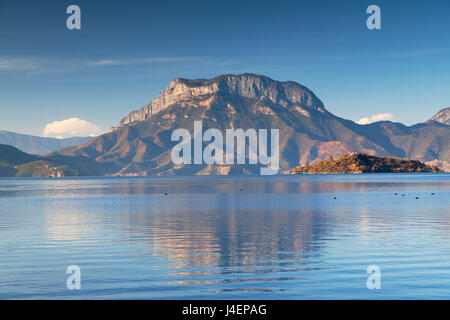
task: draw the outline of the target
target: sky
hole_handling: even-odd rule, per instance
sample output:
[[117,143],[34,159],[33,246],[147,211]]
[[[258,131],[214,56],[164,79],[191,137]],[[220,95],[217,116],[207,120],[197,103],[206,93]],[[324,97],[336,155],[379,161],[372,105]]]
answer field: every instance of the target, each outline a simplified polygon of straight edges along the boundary
[[[425,121],[443,108],[450,106],[450,0],[422,1],[367,1],[363,0],[331,1],[265,1],[235,0],[221,1],[104,1],[64,0],[50,1],[0,0],[0,129],[22,133],[60,137],[97,134],[114,126],[128,113],[148,103],[175,78],[211,78],[221,74],[250,72],[265,75],[280,81],[293,80],[311,89],[324,103],[327,109],[338,116],[363,123],[387,119],[410,125]],[[68,30],[66,8],[74,3],[81,8],[81,30]],[[366,25],[368,5],[377,4],[381,10],[381,30],[369,30]]]

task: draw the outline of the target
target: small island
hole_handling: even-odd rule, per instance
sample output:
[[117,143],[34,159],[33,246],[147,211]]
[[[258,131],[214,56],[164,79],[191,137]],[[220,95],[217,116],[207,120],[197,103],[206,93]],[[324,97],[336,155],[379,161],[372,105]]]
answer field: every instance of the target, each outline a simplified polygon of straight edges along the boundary
[[425,164],[417,160],[412,160],[390,157],[377,157],[355,152],[353,153],[347,153],[335,158],[331,157],[311,166],[299,166],[287,171],[286,174],[335,174],[358,173],[401,173],[424,172],[440,172],[442,171],[435,166]]

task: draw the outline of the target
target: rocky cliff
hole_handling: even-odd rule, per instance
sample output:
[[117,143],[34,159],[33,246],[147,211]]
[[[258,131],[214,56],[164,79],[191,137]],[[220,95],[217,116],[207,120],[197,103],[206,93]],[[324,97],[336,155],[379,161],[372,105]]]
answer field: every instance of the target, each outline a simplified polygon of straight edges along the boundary
[[430,120],[438,122],[446,125],[450,125],[450,108],[446,108],[441,110],[437,113],[437,114],[430,119]]
[[276,81],[264,76],[260,76],[252,74],[244,74],[240,75],[223,75],[210,80],[204,79],[190,80],[178,78],[171,81],[167,88],[160,93],[154,100],[140,109],[130,112],[126,117],[121,120],[119,125],[122,126],[137,121],[142,121],[150,118],[159,112],[177,103],[188,103],[193,100],[203,96],[209,96],[219,94],[226,94],[251,99],[268,99],[273,103],[285,107],[296,105],[300,107],[309,108],[323,112],[326,112],[322,103],[309,89],[294,82],[282,82]]

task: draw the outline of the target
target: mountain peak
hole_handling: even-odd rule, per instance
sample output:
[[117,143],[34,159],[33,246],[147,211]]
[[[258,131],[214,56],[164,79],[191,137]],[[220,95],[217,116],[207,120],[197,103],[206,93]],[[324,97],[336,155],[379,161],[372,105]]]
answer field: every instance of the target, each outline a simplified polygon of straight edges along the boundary
[[133,111],[124,118],[120,123],[121,126],[137,121],[145,120],[162,110],[172,105],[186,101],[197,99],[208,98],[212,95],[230,95],[245,99],[266,99],[283,107],[296,105],[303,108],[308,108],[318,110],[322,112],[325,110],[322,102],[318,99],[314,93],[307,88],[293,81],[280,82],[265,76],[247,73],[235,75],[231,74],[222,75],[211,79],[191,79],[177,78],[171,81],[167,88],[160,93],[155,99],[145,106],[138,110]]
[[266,76],[248,73],[243,74],[228,74],[220,75],[210,79],[205,79],[201,78],[199,79],[195,79],[175,78],[171,83],[182,83],[187,85],[191,87],[198,86],[202,86],[209,85],[215,83],[230,83],[232,82],[237,83],[241,83],[245,82],[254,84],[259,82],[268,84],[276,81]]
[[431,120],[442,123],[443,124],[450,125],[450,106],[449,108],[445,108],[440,110],[437,114],[430,119]]

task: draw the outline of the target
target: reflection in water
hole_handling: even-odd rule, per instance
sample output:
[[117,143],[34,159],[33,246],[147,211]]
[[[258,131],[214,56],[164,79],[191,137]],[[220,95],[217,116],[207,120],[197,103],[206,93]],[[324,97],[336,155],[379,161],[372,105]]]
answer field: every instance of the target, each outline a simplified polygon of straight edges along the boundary
[[82,212],[79,212],[73,209],[69,210],[64,210],[64,208],[60,208],[56,209],[51,203],[45,208],[45,234],[48,239],[56,241],[70,241],[75,242],[84,240],[87,235],[94,235],[98,232],[101,221],[95,220],[92,216]]
[[[186,211],[159,210],[152,215],[152,220],[134,219],[130,220],[130,240],[136,237],[153,242],[153,250],[167,253],[171,261],[177,262],[176,269],[185,269],[181,274],[199,273],[195,268],[206,269],[220,267],[232,272],[231,266],[277,266],[288,265],[290,261],[299,259],[303,261],[318,254],[318,247],[316,239],[321,237],[325,233],[325,229],[313,231],[315,220],[320,220],[320,215],[315,215],[311,212],[300,213],[281,211],[274,215],[266,212],[254,211],[237,211],[233,210],[217,212],[199,211],[193,213]],[[246,272],[258,273],[257,269]],[[210,274],[207,270],[202,274]]]
[[[0,179],[0,298],[249,298],[258,299],[287,298],[445,298],[450,287],[450,215],[448,211],[450,184],[449,175],[381,175],[370,175],[253,177],[249,178],[210,177],[63,179]],[[76,293],[65,291],[65,268],[71,264],[81,265],[84,289]],[[366,267],[371,264],[381,265],[383,275],[383,290],[376,293],[365,288]]]
[[[129,214],[135,210],[133,205],[121,216],[121,223],[123,233],[128,235],[128,241],[138,246],[144,247],[145,255],[152,255],[156,252],[164,255],[173,263],[165,270],[170,281],[164,280],[163,285],[221,284],[246,283],[266,282],[270,283],[295,280],[297,276],[280,276],[286,272],[297,272],[319,267],[308,267],[309,261],[317,259],[320,253],[320,238],[326,234],[327,226],[323,226],[321,213],[308,210],[289,211],[285,210],[276,211],[240,209],[240,204],[247,197],[232,198],[220,195],[207,197],[208,207],[217,209],[200,208],[199,203],[206,200],[196,198],[173,196],[155,205],[155,199],[151,199],[143,207],[147,209],[139,213]],[[253,292],[260,290],[267,292],[273,289],[267,288],[240,287],[239,291]],[[279,277],[267,277],[278,273]],[[274,291],[286,290],[281,288]],[[260,277],[251,277],[252,274]],[[211,275],[215,276],[212,280]]]

